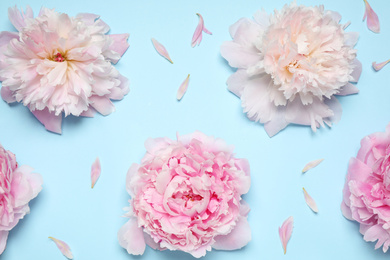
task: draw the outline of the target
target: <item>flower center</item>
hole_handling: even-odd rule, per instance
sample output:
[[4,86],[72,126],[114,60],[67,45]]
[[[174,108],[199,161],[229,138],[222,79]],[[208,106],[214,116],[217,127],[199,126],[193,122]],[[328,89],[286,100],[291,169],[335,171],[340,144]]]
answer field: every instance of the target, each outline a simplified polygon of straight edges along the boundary
[[54,55],[53,60],[53,61],[58,62],[64,62],[65,60],[65,56],[59,52],[58,52]]

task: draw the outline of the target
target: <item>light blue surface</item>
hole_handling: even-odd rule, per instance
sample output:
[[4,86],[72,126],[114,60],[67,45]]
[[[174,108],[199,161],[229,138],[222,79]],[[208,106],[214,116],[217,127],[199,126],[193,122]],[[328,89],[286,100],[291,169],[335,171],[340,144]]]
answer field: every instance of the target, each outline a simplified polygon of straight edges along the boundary
[[[198,130],[224,139],[235,146],[236,156],[249,159],[253,186],[245,197],[252,209],[249,218],[252,231],[252,240],[244,249],[231,252],[217,251],[209,252],[204,259],[292,259],[296,260],[315,259],[388,259],[389,255],[374,249],[374,244],[364,242],[356,224],[344,219],[339,209],[349,158],[356,155],[362,137],[372,132],[383,131],[390,120],[390,85],[389,81],[390,65],[377,73],[371,69],[371,62],[390,58],[390,29],[389,2],[384,0],[370,0],[371,5],[378,14],[381,24],[381,34],[371,33],[362,21],[364,10],[364,1],[348,0],[298,1],[299,4],[325,4],[325,8],[341,12],[344,22],[350,20],[353,24],[346,30],[360,32],[360,39],[357,45],[359,59],[363,65],[363,72],[358,85],[360,94],[340,98],[344,112],[341,121],[331,129],[323,128],[313,134],[309,127],[290,126],[271,139],[266,135],[262,125],[251,122],[242,112],[239,99],[227,91],[225,82],[233,71],[218,53],[222,42],[230,39],[228,27],[242,17],[251,17],[256,10],[263,8],[268,12],[281,8],[288,0],[262,1],[228,1],[218,0],[170,1],[68,0],[64,1],[50,0],[0,0],[0,30],[14,30],[7,17],[7,8],[16,4],[20,7],[31,5],[36,15],[42,5],[73,16],[80,12],[97,13],[111,28],[111,33],[130,33],[130,47],[116,67],[124,75],[130,79],[130,93],[121,101],[115,103],[117,111],[106,117],[98,115],[94,118],[66,118],[63,123],[63,135],[57,135],[49,132],[20,104],[10,106],[0,100],[0,141],[4,147],[15,153],[20,164],[30,165],[44,177],[44,189],[31,204],[31,211],[10,234],[6,250],[0,258],[5,260],[36,259],[46,260],[65,259],[47,236],[52,236],[64,240],[69,244],[76,259],[88,260],[93,259],[194,259],[190,255],[178,252],[160,252],[147,248],[143,257],[130,256],[117,242],[117,231],[126,221],[122,216],[129,197],[125,190],[126,171],[133,162],[139,162],[145,151],[143,144],[148,137],[175,137],[176,131],[185,134]],[[277,229],[290,214],[295,220],[294,231],[284,257]],[[191,48],[191,38],[198,21],[197,12],[203,15],[206,27],[213,32],[213,36],[205,35],[199,47]],[[90,189],[90,166],[98,155],[101,161],[102,174],[94,189]],[[150,41],[152,37],[164,44],[174,62],[173,66],[156,53]],[[188,91],[180,103],[176,101],[176,91],[189,72],[191,76]],[[303,186],[317,202],[320,213],[314,214],[307,206],[303,198]],[[305,163],[323,157],[324,162],[306,174],[300,174]]]

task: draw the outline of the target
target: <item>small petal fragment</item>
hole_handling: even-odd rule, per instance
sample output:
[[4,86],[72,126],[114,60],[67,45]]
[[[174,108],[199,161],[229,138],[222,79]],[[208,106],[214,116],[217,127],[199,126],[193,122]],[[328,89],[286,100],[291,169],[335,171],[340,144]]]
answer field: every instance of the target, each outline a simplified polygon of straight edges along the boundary
[[291,216],[286,220],[284,221],[281,227],[279,227],[279,233],[280,239],[282,243],[284,251],[284,254],[286,254],[287,244],[290,239],[293,229],[293,222],[294,220],[292,216]]
[[369,4],[367,0],[364,0],[365,4],[365,13],[363,18],[363,22],[367,16],[367,25],[368,29],[376,33],[379,33],[380,31],[380,25],[379,20],[377,15],[374,11]]
[[318,160],[314,160],[305,165],[305,166],[302,171],[302,173],[304,173],[320,164],[324,159],[316,159]]
[[375,70],[375,71],[379,71],[380,70],[386,65],[390,62],[390,58],[389,60],[387,60],[383,62],[376,64],[378,63],[374,62],[373,61],[372,66]]
[[304,188],[302,188],[304,193],[304,197],[307,204],[313,212],[318,213],[318,208],[315,201],[314,200],[307,192]]
[[159,54],[165,58],[170,62],[173,64],[173,62],[170,57],[166,49],[163,45],[153,38],[151,39],[154,47]]
[[186,79],[185,79],[179,88],[177,92],[177,100],[179,100],[180,101],[186,92],[188,88],[190,74],[189,73]]
[[100,176],[101,172],[101,167],[99,158],[97,157],[95,161],[92,165],[91,170],[91,188],[95,188],[94,187],[97,181]]
[[51,237],[48,238],[52,240],[53,240],[56,245],[59,249],[63,255],[69,259],[73,259],[73,256],[71,250],[70,252],[70,248],[65,242],[55,238]]
[[198,15],[199,19],[198,25],[197,26],[193,35],[191,46],[194,47],[197,45],[199,45],[202,39],[202,32],[204,32],[210,35],[212,35],[212,32],[211,32],[205,28],[204,23],[203,17],[198,13],[195,14]]

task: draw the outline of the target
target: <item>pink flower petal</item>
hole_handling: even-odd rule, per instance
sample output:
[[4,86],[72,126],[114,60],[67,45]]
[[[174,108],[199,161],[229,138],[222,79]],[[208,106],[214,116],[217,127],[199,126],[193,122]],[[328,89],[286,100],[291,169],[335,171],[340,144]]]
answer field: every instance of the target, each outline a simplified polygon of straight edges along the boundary
[[142,228],[138,227],[138,224],[136,218],[130,218],[128,222],[123,226],[121,228],[118,232],[118,239],[119,243],[122,247],[126,249],[129,254],[137,255],[141,255],[145,252],[146,245]]
[[236,225],[232,231],[229,234],[225,235],[216,236],[215,239],[215,243],[211,246],[215,249],[220,250],[236,250],[241,248],[247,245],[251,240],[251,230],[248,222],[246,217],[241,216],[238,221]]
[[53,113],[49,112],[47,108],[43,109],[45,110],[37,110],[31,111],[34,115],[45,127],[48,130],[55,133],[61,134],[62,114],[57,116]]
[[51,237],[48,238],[52,240],[53,240],[56,245],[63,255],[69,259],[73,259],[73,256],[71,250],[70,252],[70,248],[65,242],[55,238]]
[[380,25],[379,20],[377,15],[374,11],[369,4],[367,0],[364,0],[365,4],[365,13],[363,18],[363,22],[367,16],[367,23],[368,29],[376,33],[379,33],[380,31]]
[[[118,53],[121,57],[125,53],[129,46],[128,42],[127,41],[129,37],[129,34],[125,33],[127,34],[113,34],[108,36],[112,39],[113,39],[113,44],[108,48]],[[112,62],[115,64],[117,63],[119,59],[115,60]]]
[[205,28],[204,23],[203,17],[198,13],[195,14],[198,15],[199,19],[199,21],[192,38],[192,41],[191,46],[194,47],[197,45],[199,45],[202,39],[202,32],[204,32],[210,35],[212,34],[210,31]]
[[324,159],[316,159],[318,160],[314,160],[305,165],[305,166],[302,171],[302,173],[304,173],[320,164]]
[[310,209],[316,213],[318,213],[318,208],[315,201],[314,200],[307,192],[303,187],[304,197],[307,204],[310,208]]
[[177,100],[179,100],[180,101],[186,92],[188,88],[190,74],[189,73],[187,77],[180,86],[177,92]]
[[99,96],[95,95],[90,97],[90,101],[92,101],[91,106],[95,109],[101,114],[105,116],[115,111],[115,107],[111,101],[110,100],[110,99],[104,96]]
[[25,19],[28,18],[33,18],[33,12],[30,6],[28,5],[27,4],[26,11],[27,12],[23,12],[23,9],[19,10],[16,6],[13,8],[9,7],[8,12],[9,19],[14,26],[19,32],[24,26],[25,28],[26,24]]
[[381,70],[382,68],[390,62],[390,58],[389,60],[387,60],[383,62],[376,64],[378,63],[374,62],[372,63],[372,67],[377,71]]
[[97,157],[95,161],[92,165],[91,170],[91,188],[93,188],[97,181],[100,176],[101,172],[101,167],[99,158]]
[[154,47],[159,54],[165,58],[170,62],[173,64],[173,62],[170,57],[166,49],[163,45],[153,38],[151,39]]
[[293,221],[294,221],[292,216],[291,216],[286,220],[284,221],[281,227],[279,227],[279,233],[280,239],[282,243],[284,251],[284,254],[286,254],[287,244],[290,239],[293,229]]
[[13,95],[14,93],[7,87],[2,87],[1,90],[1,96],[4,101],[8,103],[12,103],[17,101],[16,100],[14,96]]
[[3,253],[6,247],[8,235],[10,233],[7,231],[0,231],[0,256]]

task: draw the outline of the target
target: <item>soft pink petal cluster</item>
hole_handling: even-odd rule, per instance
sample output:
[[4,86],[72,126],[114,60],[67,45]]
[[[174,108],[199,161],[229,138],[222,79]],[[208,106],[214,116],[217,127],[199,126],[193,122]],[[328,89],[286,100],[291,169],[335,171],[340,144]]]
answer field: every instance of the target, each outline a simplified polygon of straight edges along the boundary
[[127,216],[131,219],[118,231],[119,244],[131,254],[143,254],[146,244],[155,249],[164,250],[180,250],[189,253],[195,257],[201,257],[213,248],[220,250],[234,250],[244,247],[251,239],[251,233],[247,218],[250,208],[240,196],[248,192],[250,185],[249,165],[246,159],[236,159],[233,154],[233,147],[229,146],[222,140],[207,136],[199,132],[179,137],[177,141],[166,138],[148,139],[145,144],[147,151],[140,165],[134,163],[127,173],[127,190],[131,196],[129,212]]
[[43,182],[40,175],[32,172],[32,168],[28,166],[18,166],[15,155],[9,151],[6,151],[0,144],[0,255],[2,254],[6,246],[9,231],[14,228],[17,224],[25,215],[29,213],[30,209],[28,205],[29,201],[36,197],[42,188],[41,186]]
[[282,10],[269,15],[263,10],[255,13],[253,19],[242,18],[230,27],[230,33],[233,41],[225,42],[221,47],[221,55],[237,70],[227,81],[229,90],[240,97],[244,111],[250,119],[265,124],[265,129],[269,136],[273,136],[289,124],[310,125],[313,131],[325,124],[330,125],[340,119],[342,111],[341,106],[334,95],[346,95],[357,93],[358,89],[352,84],[357,82],[361,73],[361,64],[356,58],[356,52],[353,48],[358,39],[358,33],[343,31],[348,25],[340,25],[341,15],[332,11],[325,11],[323,6],[306,7],[293,4],[283,6]]
[[343,213],[346,218],[360,223],[360,231],[364,236],[364,240],[373,242],[377,240],[375,250],[383,245],[383,251],[386,252],[390,244],[390,123],[384,132],[375,133],[365,137],[361,141],[361,147],[356,157],[350,160],[345,186],[343,192],[343,201],[341,207]]
[[107,35],[110,27],[100,19],[98,15],[85,13],[72,17],[43,7],[38,16],[34,18],[31,8],[27,7],[26,12],[20,11],[15,7],[9,9],[9,19],[19,32],[8,32],[4,31],[0,33],[0,79],[2,83],[1,96],[7,103],[19,102],[28,107],[47,129],[54,132],[61,133],[62,114],[78,116],[93,116],[95,110],[104,115],[108,115],[116,109],[110,100],[121,100],[129,91],[128,80],[119,73],[113,66],[121,57],[129,46],[127,42],[128,34]]

